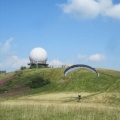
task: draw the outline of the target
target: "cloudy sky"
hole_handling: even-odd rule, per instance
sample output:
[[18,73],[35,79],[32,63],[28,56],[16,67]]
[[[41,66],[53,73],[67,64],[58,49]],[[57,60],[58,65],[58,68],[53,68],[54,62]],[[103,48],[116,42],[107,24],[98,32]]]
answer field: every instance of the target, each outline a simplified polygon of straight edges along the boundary
[[120,70],[120,0],[0,0],[0,70],[5,70],[8,72],[18,70],[22,65],[26,67],[29,62],[29,54],[31,50],[36,47],[42,47],[47,51],[48,55],[48,59],[47,63],[56,65],[67,64],[86,64],[96,68],[105,68],[109,69]]

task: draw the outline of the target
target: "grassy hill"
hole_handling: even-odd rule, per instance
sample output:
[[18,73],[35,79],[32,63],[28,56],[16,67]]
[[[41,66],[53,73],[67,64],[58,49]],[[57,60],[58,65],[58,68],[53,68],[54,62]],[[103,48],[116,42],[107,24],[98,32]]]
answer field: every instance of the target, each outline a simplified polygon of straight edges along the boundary
[[[13,78],[5,83],[4,85],[0,86],[0,120],[120,120],[120,71],[109,70],[105,69],[97,69],[100,74],[99,78],[92,72],[85,69],[81,69],[74,71],[70,73],[65,77],[63,73],[65,69],[63,68],[43,68],[41,69],[27,69],[10,73],[4,74],[0,74],[0,82],[9,78]],[[78,102],[78,95],[82,95],[82,99]]]
[[[8,77],[12,76],[16,77],[14,79],[7,82],[1,87],[0,88],[0,93],[8,92],[13,91],[21,90],[26,88],[26,91],[24,93],[28,92],[29,89],[29,94],[33,93],[44,92],[61,92],[63,91],[80,92],[120,92],[120,71],[109,70],[105,69],[97,69],[100,75],[101,76],[97,77],[96,74],[90,71],[85,69],[81,69],[73,71],[66,76],[63,75],[65,69],[63,68],[43,68],[41,69],[27,69],[19,71],[13,72],[15,73],[0,74],[0,80],[2,80],[4,78],[8,78]],[[43,84],[45,80],[49,81],[48,84]],[[39,83],[41,78],[43,79],[43,83]],[[40,86],[37,86],[37,84],[42,84],[44,85]],[[34,84],[34,86],[31,86],[31,84]]]

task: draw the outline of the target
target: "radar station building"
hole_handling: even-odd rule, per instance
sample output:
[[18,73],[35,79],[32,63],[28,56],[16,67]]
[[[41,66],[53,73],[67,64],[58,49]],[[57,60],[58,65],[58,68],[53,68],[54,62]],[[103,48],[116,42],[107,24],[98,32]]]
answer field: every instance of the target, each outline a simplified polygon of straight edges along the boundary
[[33,48],[31,51],[29,56],[30,62],[28,65],[30,65],[30,68],[44,68],[48,67],[48,64],[46,64],[48,57],[46,50],[42,48],[38,47],[37,48]]

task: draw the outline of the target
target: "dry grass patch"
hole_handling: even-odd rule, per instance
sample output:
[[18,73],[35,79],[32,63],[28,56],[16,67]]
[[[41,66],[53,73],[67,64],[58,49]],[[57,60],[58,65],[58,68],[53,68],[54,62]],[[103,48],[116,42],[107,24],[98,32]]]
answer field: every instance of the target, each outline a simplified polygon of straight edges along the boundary
[[[99,99],[100,97],[102,101],[102,96],[108,95],[109,97],[110,95],[110,93],[101,94],[96,94],[94,100],[93,97],[93,93],[81,93],[82,96],[85,97],[89,96],[88,98],[84,99],[81,99],[80,103],[79,101],[78,103],[77,96],[80,93],[52,93],[48,94],[37,94],[33,96],[29,95],[30,96],[20,97],[16,99],[1,101],[0,104],[0,119],[7,120],[49,120],[74,120],[119,120],[120,118],[120,107],[115,106],[107,105],[103,103],[95,102],[94,101]],[[90,102],[89,103],[88,99],[89,98]]]

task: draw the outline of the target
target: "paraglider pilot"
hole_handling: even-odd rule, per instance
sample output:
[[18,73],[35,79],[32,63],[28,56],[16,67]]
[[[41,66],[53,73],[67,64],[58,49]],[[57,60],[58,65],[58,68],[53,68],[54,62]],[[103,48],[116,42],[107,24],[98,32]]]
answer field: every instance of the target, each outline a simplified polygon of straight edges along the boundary
[[81,96],[81,95],[78,95],[78,99],[80,102]]

